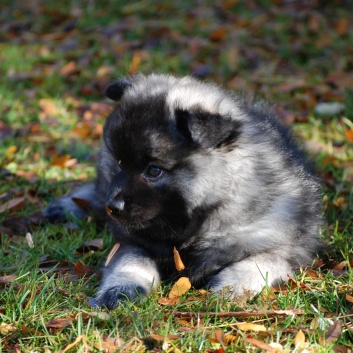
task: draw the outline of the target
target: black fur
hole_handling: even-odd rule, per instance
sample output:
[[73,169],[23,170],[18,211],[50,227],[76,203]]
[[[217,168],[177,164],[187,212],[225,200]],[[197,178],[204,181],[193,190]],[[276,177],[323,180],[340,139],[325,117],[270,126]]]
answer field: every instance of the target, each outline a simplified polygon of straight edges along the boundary
[[[121,246],[110,264],[104,269],[102,282],[96,298],[98,305],[114,308],[124,298],[135,299],[138,294],[146,294],[162,280],[171,280],[181,276],[188,276],[194,286],[221,289],[229,285],[233,295],[240,295],[245,291],[258,292],[267,281],[270,286],[285,278],[293,266],[309,264],[320,245],[318,235],[321,219],[319,184],[293,141],[291,134],[278,123],[271,113],[262,107],[247,105],[237,97],[214,86],[201,83],[191,78],[178,79],[170,76],[152,75],[145,77],[140,75],[121,80],[107,88],[106,95],[119,103],[108,118],[104,131],[104,139],[95,187],[86,186],[86,190],[78,189],[67,197],[53,202],[46,211],[48,219],[69,212],[82,216],[72,204],[71,197],[81,192],[81,198],[88,198],[99,215],[107,208],[110,227]],[[173,262],[173,247],[178,249],[186,268],[178,273]]]

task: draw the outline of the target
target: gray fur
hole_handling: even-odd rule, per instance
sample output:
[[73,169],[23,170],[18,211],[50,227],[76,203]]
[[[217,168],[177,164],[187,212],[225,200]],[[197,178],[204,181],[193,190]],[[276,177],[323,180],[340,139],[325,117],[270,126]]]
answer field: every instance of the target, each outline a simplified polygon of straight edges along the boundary
[[[259,292],[265,284],[272,285],[286,279],[294,267],[309,265],[320,245],[318,238],[321,223],[320,186],[293,142],[291,136],[263,106],[248,105],[236,96],[214,85],[202,83],[190,77],[180,78],[163,75],[138,75],[113,84],[107,93],[119,102],[107,121],[95,189],[86,186],[88,200],[95,200],[95,207],[100,211],[107,205],[113,209],[109,224],[122,247],[105,270],[96,303],[112,308],[125,296],[133,300],[138,293],[147,294],[162,280],[169,280],[181,275],[187,275],[196,287],[220,289],[228,286],[235,295],[241,295],[244,291]],[[83,217],[70,202],[70,196],[53,203],[46,211],[47,216],[59,208]],[[185,270],[178,274],[174,267],[172,250],[176,245],[186,266]],[[151,177],[148,170],[150,166],[162,169],[162,177]]]

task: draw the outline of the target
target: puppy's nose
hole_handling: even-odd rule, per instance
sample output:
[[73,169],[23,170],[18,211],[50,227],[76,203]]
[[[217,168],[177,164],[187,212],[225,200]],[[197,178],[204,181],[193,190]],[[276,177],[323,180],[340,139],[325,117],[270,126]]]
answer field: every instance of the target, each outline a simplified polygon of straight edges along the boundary
[[106,204],[106,211],[109,215],[113,213],[120,213],[124,210],[125,204],[124,200],[118,199],[109,199],[107,203]]

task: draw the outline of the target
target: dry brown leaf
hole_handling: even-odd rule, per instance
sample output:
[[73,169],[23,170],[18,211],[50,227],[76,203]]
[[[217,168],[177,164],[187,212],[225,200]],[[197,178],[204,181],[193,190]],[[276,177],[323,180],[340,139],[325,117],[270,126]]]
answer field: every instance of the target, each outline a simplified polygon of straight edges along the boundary
[[347,261],[343,261],[338,264],[337,264],[332,268],[334,269],[332,270],[341,271],[348,265]]
[[177,318],[173,319],[180,325],[188,327],[194,327],[194,326],[191,322],[184,319]]
[[335,320],[332,326],[331,326],[327,329],[325,343],[329,343],[333,342],[339,338],[341,334],[342,330],[342,321],[338,320]]
[[167,336],[156,334],[152,334],[148,336],[148,338],[157,341],[161,342],[168,341],[172,341],[181,338],[181,336],[172,334],[168,334]]
[[211,33],[209,37],[211,41],[217,42],[223,39],[224,36],[228,33],[228,29],[226,28],[219,28],[217,29]]
[[191,284],[190,280],[186,277],[181,277],[173,286],[168,296],[170,298],[175,298],[179,297],[185,293],[191,288]]
[[6,276],[0,276],[0,285],[7,285],[12,283],[17,277],[16,275],[8,275]]
[[243,340],[246,342],[251,344],[259,348],[268,352],[276,352],[276,349],[272,347],[268,344],[264,342],[258,340],[254,338],[244,338]]
[[263,332],[267,332],[267,328],[263,325],[256,324],[250,323],[237,323],[236,326],[242,331],[252,331]]
[[348,18],[342,17],[337,24],[335,29],[338,35],[342,35],[346,34],[348,30],[350,25],[350,20],[349,22]]
[[88,210],[90,208],[91,204],[90,200],[75,197],[71,197],[72,201],[76,203],[81,209],[86,210]]
[[224,343],[225,341],[225,337],[223,331],[220,329],[215,329],[213,333],[213,337],[216,341],[216,342],[220,343]]
[[163,297],[158,299],[158,303],[162,305],[169,305],[173,306],[177,304],[179,302],[179,298],[178,297],[174,298],[171,298]]
[[109,253],[105,262],[105,267],[109,264],[111,260],[119,248],[120,247],[120,243],[116,243],[113,247]]
[[183,263],[179,253],[177,249],[175,247],[173,248],[174,260],[175,266],[178,272],[185,269],[185,267],[184,263]]
[[71,75],[76,74],[80,71],[78,65],[77,67],[77,63],[73,61],[70,61],[60,69],[60,74],[67,76]]
[[351,303],[353,303],[353,296],[352,296],[348,294],[346,294],[346,300]]
[[2,213],[6,211],[10,211],[13,212],[22,209],[25,204],[26,200],[25,197],[18,197],[7,201],[0,206],[0,213]]
[[93,274],[94,272],[94,270],[89,266],[85,264],[80,261],[79,261],[75,263],[75,274],[79,276],[89,276]]
[[70,318],[56,318],[52,320],[45,323],[45,327],[47,328],[56,329],[61,329],[72,324],[72,319]]

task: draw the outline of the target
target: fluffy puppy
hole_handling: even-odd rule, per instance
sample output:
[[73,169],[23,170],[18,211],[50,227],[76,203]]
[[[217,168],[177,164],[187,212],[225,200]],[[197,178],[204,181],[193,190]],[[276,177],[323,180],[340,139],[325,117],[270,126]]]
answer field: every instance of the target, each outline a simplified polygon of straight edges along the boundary
[[[106,96],[118,102],[105,124],[104,137],[95,185],[86,185],[65,198],[54,201],[45,211],[48,218],[59,218],[69,211],[82,218],[84,212],[70,199],[75,196],[90,200],[98,212],[108,211],[110,228],[121,246],[109,264],[103,271],[103,277],[96,299],[98,305],[114,308],[122,299],[133,299],[140,294],[148,294],[162,280],[174,279],[180,276],[187,276],[195,288],[204,287],[219,290],[227,286],[235,296],[248,292],[260,292],[264,285],[272,285],[287,278],[294,266],[309,265],[320,244],[318,237],[321,220],[319,183],[308,168],[286,129],[280,125],[272,115],[262,107],[247,105],[235,95],[214,85],[203,83],[189,77],[180,78],[154,74],[147,76],[139,75],[118,81],[107,87]],[[173,259],[173,246],[178,250],[186,268],[178,274]]]

